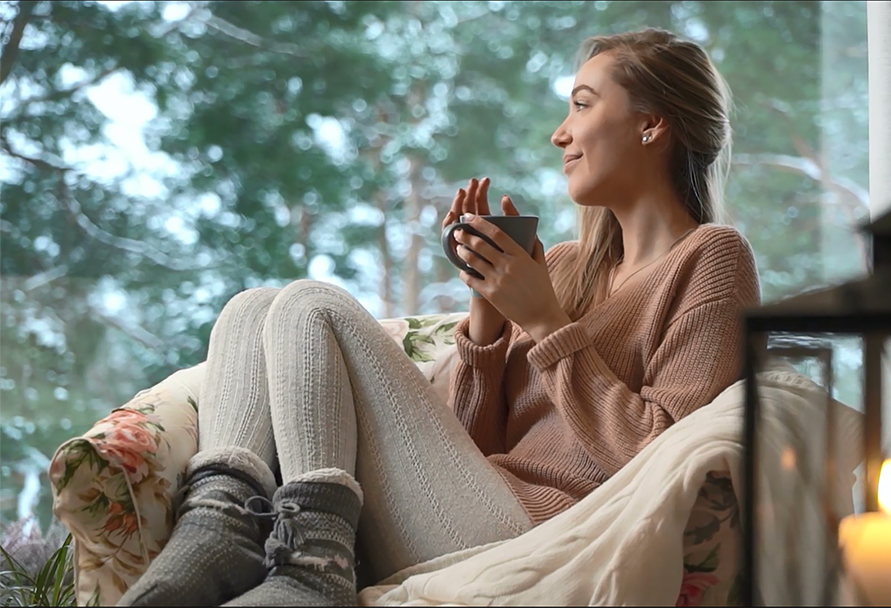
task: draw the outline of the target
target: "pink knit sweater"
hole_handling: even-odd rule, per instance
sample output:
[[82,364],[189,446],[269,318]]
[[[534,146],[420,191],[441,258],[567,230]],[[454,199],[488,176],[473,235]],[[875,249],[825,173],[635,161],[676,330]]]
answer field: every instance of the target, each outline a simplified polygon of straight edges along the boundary
[[[523,330],[507,321],[502,335],[494,344],[479,347],[468,338],[468,318],[454,329],[459,359],[451,380],[450,405],[477,445],[501,473],[536,524],[545,521],[579,501],[614,474],[671,424],[713,400],[720,392],[741,377],[741,309],[760,302],[759,280],[752,250],[745,238],[732,227],[709,224],[700,226],[657,263],[647,277],[595,305],[579,319],[536,344]],[[552,277],[574,257],[578,243],[568,242],[554,246],[546,256]]]

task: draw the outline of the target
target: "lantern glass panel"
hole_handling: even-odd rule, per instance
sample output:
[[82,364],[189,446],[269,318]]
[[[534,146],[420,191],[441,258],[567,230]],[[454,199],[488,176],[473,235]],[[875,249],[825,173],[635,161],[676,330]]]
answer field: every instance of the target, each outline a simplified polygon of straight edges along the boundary
[[[796,605],[837,605],[841,562],[838,546],[838,525],[842,518],[862,509],[862,449],[864,342],[860,335],[817,333],[806,334],[775,331],[755,335],[755,343],[762,345],[757,358],[757,373],[784,369],[798,372],[823,389],[819,393],[807,392],[807,402],[790,394],[780,399],[769,391],[769,374],[759,376],[758,431],[756,437],[756,544],[755,566],[759,583],[758,596],[769,604]],[[814,394],[823,394],[824,398],[814,401]]]

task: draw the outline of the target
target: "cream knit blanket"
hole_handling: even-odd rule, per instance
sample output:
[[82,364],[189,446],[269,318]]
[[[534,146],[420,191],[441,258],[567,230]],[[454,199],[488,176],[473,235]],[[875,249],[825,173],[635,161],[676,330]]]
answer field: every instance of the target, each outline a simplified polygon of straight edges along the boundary
[[[601,487],[572,508],[515,539],[451,554],[403,571],[360,594],[361,605],[675,605],[682,581],[683,533],[698,491],[710,471],[730,472],[738,497],[741,489],[744,386],[742,380],[728,388],[712,402],[669,428]],[[784,568],[790,537],[800,544],[800,555],[811,556],[801,588],[817,593],[823,580],[819,558],[823,536],[814,533],[825,517],[818,500],[810,497],[816,490],[808,469],[823,471],[819,448],[812,457],[794,446],[814,446],[825,434],[826,411],[833,411],[836,446],[846,450],[838,468],[848,472],[836,484],[835,507],[840,516],[851,512],[851,474],[858,461],[859,413],[828,398],[824,390],[790,368],[778,366],[760,374],[759,387],[763,407],[762,428],[765,438],[761,454],[761,505],[769,505],[771,517],[761,520],[759,566],[761,592],[767,605],[792,602]],[[801,598],[805,604],[819,603],[819,596]]]

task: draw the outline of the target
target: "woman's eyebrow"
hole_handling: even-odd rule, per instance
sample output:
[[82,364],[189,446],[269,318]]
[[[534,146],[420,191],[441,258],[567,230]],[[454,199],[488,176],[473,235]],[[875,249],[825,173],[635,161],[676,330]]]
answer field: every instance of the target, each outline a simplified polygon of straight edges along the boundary
[[596,95],[596,91],[591,87],[587,85],[582,84],[577,86],[573,89],[571,93],[571,97],[574,97],[579,91],[584,90],[588,91],[591,93]]

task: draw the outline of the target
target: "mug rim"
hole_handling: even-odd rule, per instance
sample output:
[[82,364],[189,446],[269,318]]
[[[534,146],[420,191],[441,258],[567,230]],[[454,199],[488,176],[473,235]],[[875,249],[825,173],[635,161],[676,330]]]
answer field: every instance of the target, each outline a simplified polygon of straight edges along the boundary
[[[530,214],[512,215],[480,214],[472,214],[477,217],[484,218],[489,218],[493,217],[498,218],[506,218],[529,219],[540,219],[540,216]],[[462,218],[467,214],[461,214],[459,217],[459,221],[463,221]]]

